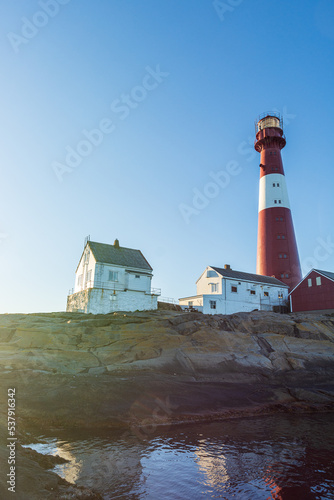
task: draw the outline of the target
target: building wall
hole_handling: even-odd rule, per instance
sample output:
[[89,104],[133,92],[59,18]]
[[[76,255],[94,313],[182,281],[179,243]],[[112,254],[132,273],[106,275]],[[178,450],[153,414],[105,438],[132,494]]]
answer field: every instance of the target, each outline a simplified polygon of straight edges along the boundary
[[[321,275],[315,271],[312,271],[309,275],[305,277],[297,288],[290,294],[291,308],[293,312],[319,310],[327,310],[334,309],[334,282],[331,280]],[[321,285],[316,285],[316,277],[321,277]],[[312,282],[312,286],[309,286],[308,282],[309,278]]]
[[[80,291],[84,289],[87,281],[89,271],[91,275],[91,279],[95,279],[94,278],[96,263],[95,258],[87,245],[83,254],[76,272],[74,291],[75,293]],[[82,282],[80,285],[78,280],[81,275],[82,277]],[[87,251],[87,260],[85,256]]]
[[200,312],[204,311],[203,310],[203,297],[201,296],[191,296],[193,297],[188,297],[180,299],[179,300],[179,304],[183,310],[185,309],[189,309],[189,307],[192,307]]
[[[212,294],[210,293],[217,294],[217,295],[222,294],[221,282],[222,280],[221,276],[215,271],[209,267],[208,267],[201,276],[197,282],[197,295],[208,294]],[[218,285],[218,290],[217,292],[213,292],[211,291],[212,289],[211,285]],[[209,272],[211,275],[215,274],[216,276],[208,276]]]
[[[207,270],[212,274],[212,270],[209,266],[197,281],[197,296],[179,299],[180,305],[184,308],[189,307],[189,302],[192,302],[192,306],[197,308],[206,314],[232,314],[238,312],[249,312],[255,309],[272,311],[274,306],[285,305],[288,301],[288,287],[283,287],[236,280],[229,278],[222,278],[217,272],[215,276],[208,276]],[[217,292],[212,292],[211,284],[217,284]],[[232,292],[232,287],[237,290]],[[211,302],[216,302],[215,307]],[[283,297],[279,298],[280,293]]]
[[[114,295],[111,290],[94,288],[90,288],[68,296],[67,304],[67,312],[81,312],[97,314],[107,314],[111,312],[120,311],[153,310],[157,310],[157,296],[134,291],[118,292]],[[112,300],[114,296],[116,300]]]
[[[129,268],[126,268],[109,264],[96,263],[95,272],[94,282],[98,287],[100,283],[107,283],[110,288],[117,290],[122,290],[126,289],[143,291],[146,292],[150,292],[151,288],[151,275],[142,274],[143,270],[131,270],[130,273],[125,270]],[[118,281],[109,281],[109,272],[113,271],[118,273]],[[141,276],[137,279],[136,276]]]

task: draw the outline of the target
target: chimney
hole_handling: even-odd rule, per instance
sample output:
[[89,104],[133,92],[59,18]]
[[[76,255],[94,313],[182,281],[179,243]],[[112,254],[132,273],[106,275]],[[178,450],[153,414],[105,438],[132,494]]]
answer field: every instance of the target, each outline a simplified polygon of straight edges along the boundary
[[224,267],[224,269],[228,270],[232,270],[231,269],[229,264],[225,264]]
[[117,239],[115,239],[114,243],[114,247],[117,248],[119,248],[119,240]]

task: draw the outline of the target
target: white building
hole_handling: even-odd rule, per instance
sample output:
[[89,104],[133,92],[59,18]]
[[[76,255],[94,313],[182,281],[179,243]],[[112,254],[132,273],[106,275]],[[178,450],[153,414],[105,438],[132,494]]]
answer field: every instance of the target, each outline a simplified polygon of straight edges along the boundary
[[157,309],[157,298],[160,293],[160,289],[151,289],[152,269],[140,250],[120,247],[117,238],[113,245],[87,241],[76,271],[76,275],[74,292],[69,295],[67,301],[67,312],[81,312],[97,314],[105,314],[116,311],[152,310]]
[[268,311],[281,310],[283,306],[287,306],[289,286],[275,278],[232,270],[228,264],[223,268],[208,266],[197,281],[197,295],[178,299],[180,306],[184,309],[190,309],[194,308],[206,314],[232,314],[238,312],[248,312],[255,309]]

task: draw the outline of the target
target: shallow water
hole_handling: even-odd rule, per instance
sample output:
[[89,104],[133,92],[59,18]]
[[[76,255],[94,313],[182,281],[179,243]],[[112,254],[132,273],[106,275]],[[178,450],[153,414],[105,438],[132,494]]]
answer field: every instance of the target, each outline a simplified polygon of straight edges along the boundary
[[147,428],[140,431],[103,433],[93,436],[88,434],[39,436],[37,444],[27,445],[42,453],[57,454],[69,460],[66,464],[56,466],[53,470],[62,477],[75,484],[92,488],[101,493],[104,499],[200,500],[205,499],[229,499],[244,500],[270,499],[283,500],[334,499],[334,414],[290,416],[279,415],[268,417],[242,419],[206,424],[186,425],[164,429]]

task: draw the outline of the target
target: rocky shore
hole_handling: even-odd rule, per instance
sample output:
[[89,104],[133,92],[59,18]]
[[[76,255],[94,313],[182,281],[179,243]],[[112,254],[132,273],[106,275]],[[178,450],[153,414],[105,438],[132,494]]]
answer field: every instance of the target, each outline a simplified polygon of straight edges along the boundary
[[[143,437],[159,425],[286,412],[334,411],[334,315],[295,314],[281,315],[265,312],[240,313],[227,316],[160,310],[152,312],[120,313],[93,316],[78,313],[16,314],[0,316],[1,434],[0,458],[6,459],[7,388],[16,388],[16,410],[18,431],[22,442],[26,440],[27,432],[36,427],[41,430],[115,428],[130,429]],[[44,457],[41,463],[28,449],[18,449],[21,456],[21,485],[32,483],[43,485],[43,493],[37,492],[32,498],[98,498],[93,492],[77,491],[71,496],[71,486],[46,469],[51,467]],[[1,476],[0,495],[4,499],[5,483]]]

